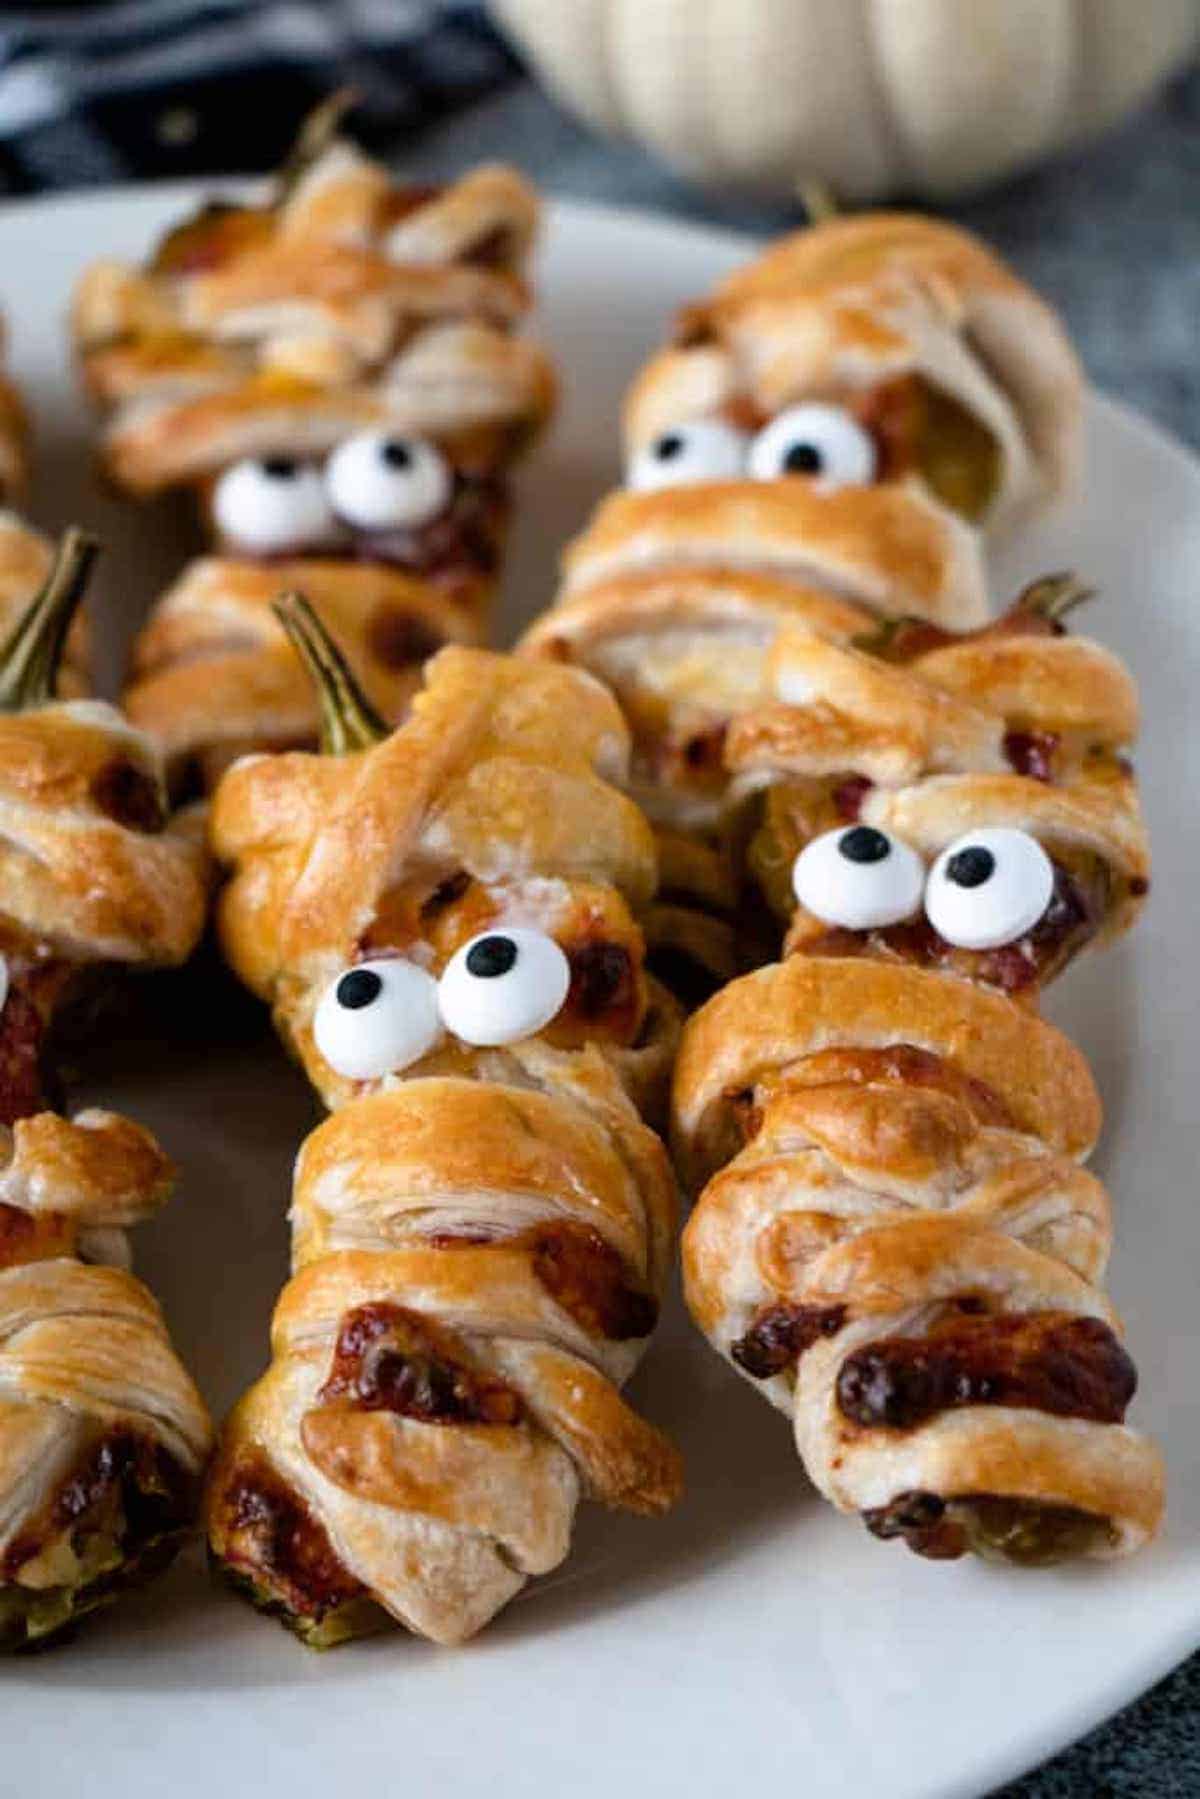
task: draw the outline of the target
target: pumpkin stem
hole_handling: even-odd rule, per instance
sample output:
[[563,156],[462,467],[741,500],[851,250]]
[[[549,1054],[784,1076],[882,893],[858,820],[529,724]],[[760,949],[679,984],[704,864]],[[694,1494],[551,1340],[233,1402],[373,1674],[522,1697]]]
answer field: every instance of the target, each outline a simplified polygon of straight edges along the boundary
[[278,595],[272,609],[305,666],[316,688],[320,713],[320,746],[323,754],[342,755],[369,749],[388,735],[390,729],[362,692],[343,654],[305,596],[296,590]]
[[836,196],[829,184],[819,177],[802,177],[797,184],[797,192],[807,215],[811,227],[840,216],[841,209]]
[[276,176],[275,208],[281,207],[289,200],[304,177],[324,153],[335,138],[344,117],[357,104],[358,94],[352,86],[344,85],[326,97],[305,118],[289,153]]
[[1096,589],[1071,572],[1061,572],[1042,577],[1029,584],[1021,593],[1016,603],[1016,609],[1034,614],[1056,623],[1079,605],[1084,604],[1096,597]]
[[47,704],[54,698],[66,637],[85,590],[99,546],[99,540],[76,526],[67,529],[57,547],[55,558],[43,584],[0,649],[0,712],[14,713]]

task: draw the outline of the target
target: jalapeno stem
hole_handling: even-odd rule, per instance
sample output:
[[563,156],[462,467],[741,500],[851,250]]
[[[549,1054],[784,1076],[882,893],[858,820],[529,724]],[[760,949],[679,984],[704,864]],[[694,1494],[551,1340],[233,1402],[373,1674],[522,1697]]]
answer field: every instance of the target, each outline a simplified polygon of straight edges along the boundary
[[1045,576],[1029,584],[1018,597],[1017,608],[1029,612],[1057,623],[1076,607],[1095,598],[1096,590],[1072,572],[1060,572]]
[[869,655],[884,656],[898,634],[920,622],[909,615],[884,618],[871,630],[853,635],[850,639],[850,647]]
[[66,637],[86,587],[99,546],[98,540],[75,526],[64,532],[48,575],[0,651],[0,711],[14,713],[53,701]]
[[345,658],[305,596],[297,591],[283,593],[272,603],[274,612],[305,666],[316,688],[320,715],[320,747],[325,754],[342,755],[368,749],[388,735],[390,729],[362,692]]
[[344,116],[356,104],[358,96],[353,86],[345,85],[336,90],[314,108],[304,120],[294,143],[277,175],[274,205],[280,207],[286,203],[302,180],[335,138]]

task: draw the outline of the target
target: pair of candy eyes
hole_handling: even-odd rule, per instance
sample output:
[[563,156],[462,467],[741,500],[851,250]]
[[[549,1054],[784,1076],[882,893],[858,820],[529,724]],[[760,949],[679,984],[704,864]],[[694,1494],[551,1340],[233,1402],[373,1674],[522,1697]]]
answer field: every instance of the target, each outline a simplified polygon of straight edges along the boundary
[[878,474],[879,459],[873,438],[847,410],[834,406],[810,401],[787,409],[753,437],[721,419],[700,419],[666,430],[636,454],[628,470],[627,485],[637,490],[746,478],[770,482],[788,475],[802,475],[824,488],[870,484]]
[[409,960],[398,957],[366,961],[342,972],[324,992],[314,1015],[314,1041],[324,1060],[345,1079],[372,1080],[402,1070],[429,1052],[445,1031],[474,1047],[498,1047],[529,1037],[544,1028],[562,1008],[570,986],[570,964],[556,940],[539,931],[520,928],[479,935],[460,947],[438,979]]
[[954,946],[977,951],[995,948],[1022,938],[1046,912],[1054,890],[1054,868],[1039,842],[1021,830],[1004,827],[985,829],[962,836],[944,849],[929,870],[913,848],[890,834],[863,824],[830,831],[810,842],[797,858],[792,871],[794,893],[802,906],[824,923],[857,931],[900,923],[922,910],[939,937]]
[[454,473],[438,448],[426,439],[377,430],[359,433],[337,446],[324,466],[281,457],[242,460],[230,466],[219,478],[213,492],[213,515],[221,536],[250,550],[263,553],[307,547],[335,538],[340,524],[362,531],[417,529],[442,513],[453,495]]

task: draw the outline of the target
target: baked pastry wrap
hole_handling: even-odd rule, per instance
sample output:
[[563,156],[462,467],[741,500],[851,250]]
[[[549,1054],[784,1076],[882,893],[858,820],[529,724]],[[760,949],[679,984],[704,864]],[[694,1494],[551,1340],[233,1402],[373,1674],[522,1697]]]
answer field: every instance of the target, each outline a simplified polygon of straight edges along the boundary
[[685,1295],[694,1317],[716,1348],[791,1417],[803,1465],[826,1498],[926,1557],[953,1558],[969,1550],[1019,1564],[1128,1553],[1155,1534],[1164,1502],[1159,1451],[1123,1422],[1137,1379],[1102,1284],[1112,1233],[1108,1195],[1081,1167],[1099,1134],[1100,1103],[1081,1052],[1036,1014],[1040,991],[1086,947],[1128,928],[1148,891],[1148,851],[1125,747],[1136,729],[1136,698],[1123,667],[1097,645],[1058,634],[1070,583],[1033,588],[996,625],[954,644],[916,624],[878,635],[869,651],[794,632],[774,651],[777,700],[730,732],[730,762],[771,785],[752,857],[779,910],[798,901],[782,962],[729,985],[688,1024],[676,1070],[673,1115],[680,1165],[699,1198],[684,1236]]
[[174,1170],[151,1136],[128,1120],[94,1109],[69,1120],[45,1107],[58,1085],[47,1051],[59,1015],[88,972],[108,962],[155,965],[183,961],[202,929],[206,896],[205,855],[196,835],[166,819],[160,763],[152,746],[100,701],[53,701],[61,682],[60,663],[94,548],[74,532],[0,649],[0,1168],[0,1642],[15,1649],[46,1640],[166,1566],[194,1520],[211,1431],[204,1405],[176,1356],[154,1299],[129,1272],[125,1228],[158,1209],[170,1192]]
[[[681,314],[673,344],[649,360],[625,402],[626,488],[608,497],[566,555],[559,601],[530,628],[524,648],[587,668],[612,686],[633,729],[635,795],[663,835],[663,864],[686,862],[698,882],[675,892],[670,911],[647,922],[651,939],[691,998],[770,953],[769,934],[739,901],[740,821],[730,817],[725,734],[770,693],[769,653],[781,629],[805,627],[840,642],[872,630],[871,619],[913,617],[950,632],[972,631],[988,617],[982,534],[1003,529],[1070,486],[1080,450],[1081,374],[1056,318],[982,243],[948,225],[914,216],[879,214],[823,221],[775,244]],[[716,890],[732,896],[719,912],[711,904]]]
[[450,648],[432,660],[407,724],[383,737],[313,615],[293,602],[289,616],[323,682],[335,754],[258,757],[235,764],[218,787],[210,816],[213,847],[231,875],[218,912],[222,940],[236,970],[264,999],[334,1115],[300,1149],[293,1200],[293,1275],[275,1310],[270,1368],[226,1421],[207,1503],[210,1546],[224,1572],[314,1645],[353,1636],[385,1614],[439,1643],[471,1636],[527,1582],[563,1560],[581,1495],[651,1515],[669,1507],[681,1485],[677,1451],[619,1395],[653,1329],[671,1259],[675,1190],[661,1143],[638,1114],[660,1103],[676,1039],[673,1007],[647,978],[635,914],[654,890],[653,842],[635,807],[610,783],[624,775],[629,743],[615,703],[587,676],[477,651]]
[[170,232],[141,269],[101,262],[85,273],[75,298],[74,329],[84,385],[105,416],[100,458],[107,477],[137,498],[180,486],[194,489],[216,552],[184,570],[137,641],[125,704],[131,718],[165,743],[173,791],[206,789],[242,750],[310,745],[316,739],[316,712],[270,607],[276,593],[300,579],[326,624],[339,635],[377,708],[398,720],[426,657],[443,644],[482,634],[508,531],[510,472],[553,408],[554,378],[544,352],[516,332],[530,305],[523,271],[537,227],[537,198],[515,171],[486,166],[436,190],[403,183],[334,133],[333,111],[310,120],[297,151],[262,204],[214,204]]

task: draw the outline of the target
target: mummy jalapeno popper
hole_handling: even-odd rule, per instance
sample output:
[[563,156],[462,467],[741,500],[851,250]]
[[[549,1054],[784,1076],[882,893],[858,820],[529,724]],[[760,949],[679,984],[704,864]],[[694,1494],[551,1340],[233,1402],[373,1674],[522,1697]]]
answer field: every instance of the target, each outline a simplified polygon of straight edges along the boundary
[[280,588],[300,583],[341,642],[375,706],[391,720],[400,717],[425,659],[447,642],[475,640],[483,632],[506,536],[511,468],[551,412],[555,384],[544,353],[516,334],[530,304],[523,272],[537,227],[537,198],[514,171],[485,166],[440,189],[402,182],[335,135],[337,105],[315,114],[269,196],[261,204],[213,204],[169,232],[143,267],[101,262],[86,273],[76,295],[74,325],[84,384],[105,416],[100,462],[108,478],[135,499],[182,487],[195,491],[215,552],[188,565],[138,636],[126,705],[131,717],[163,742],[174,788],[206,788],[241,751],[315,742],[317,723],[311,692],[270,607]]
[[674,1192],[664,1150],[639,1113],[660,1104],[676,1036],[673,1007],[647,978],[637,912],[654,889],[653,839],[637,808],[611,784],[625,774],[629,740],[614,702],[588,676],[469,649],[445,649],[430,665],[408,722],[387,736],[310,612],[293,600],[287,615],[319,680],[331,753],[252,757],[227,772],[213,800],[211,839],[230,876],[218,911],[222,940],[235,971],[272,1006],[276,1022],[334,1113],[300,1148],[293,1197],[293,1274],[274,1313],[271,1366],[226,1421],[207,1498],[213,1558],[236,1583],[316,1646],[340,1641],[389,1617],[440,1643],[469,1637],[532,1578],[563,1560],[581,1496],[651,1515],[667,1509],[681,1485],[676,1450],[620,1396],[655,1324],[672,1251]]
[[203,928],[206,894],[205,857],[193,834],[168,820],[158,751],[111,707],[94,701],[55,701],[63,644],[84,584],[93,547],[69,533],[52,572],[0,652],[0,1237],[0,1644],[17,1648],[46,1640],[166,1566],[193,1523],[211,1434],[203,1403],[175,1354],[158,1306],[129,1270],[125,1228],[156,1210],[171,1192],[172,1166],[149,1134],[113,1113],[92,1109],[69,1119],[50,1109],[58,1084],[50,1063],[56,1022],[89,977],[107,965],[164,966],[183,961]]
[[1137,1378],[1102,1283],[1113,1232],[1108,1195],[1081,1167],[1100,1131],[1100,1103],[1082,1053],[1037,1015],[1038,993],[1088,946],[1117,937],[1137,916],[1148,888],[1148,852],[1126,748],[1136,729],[1136,695],[1122,666],[1098,645],[1065,635],[1061,618],[1072,584],[1037,586],[991,627],[956,641],[916,623],[878,632],[868,653],[797,632],[775,646],[776,700],[731,732],[731,762],[770,784],[753,854],[783,912],[785,872],[794,913],[783,962],[731,983],[687,1027],[676,1073],[674,1124],[681,1165],[700,1196],[684,1239],[685,1290],[695,1320],[716,1347],[791,1420],[805,1468],[827,1499],[923,1556],[952,1559],[968,1551],[1019,1564],[1127,1554],[1152,1537],[1162,1517],[1163,1471],[1157,1448],[1123,1421]]
[[801,624],[841,644],[870,632],[882,618],[914,617],[954,632],[976,628],[987,620],[983,543],[1068,487],[1078,458],[1081,383],[1075,358],[1050,310],[979,243],[945,224],[916,217],[883,214],[827,221],[781,241],[682,314],[674,344],[649,361],[625,404],[627,487],[606,500],[567,554],[560,601],[529,632],[528,649],[588,668],[611,685],[631,725],[635,794],[659,829],[667,903],[650,932],[686,954],[709,985],[740,966],[737,821],[731,821],[724,744],[731,723],[762,700],[766,657],[781,629]]

